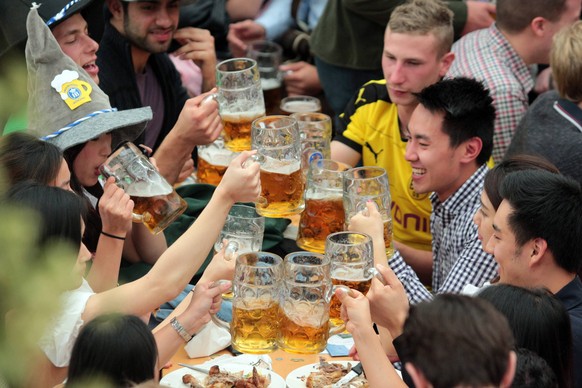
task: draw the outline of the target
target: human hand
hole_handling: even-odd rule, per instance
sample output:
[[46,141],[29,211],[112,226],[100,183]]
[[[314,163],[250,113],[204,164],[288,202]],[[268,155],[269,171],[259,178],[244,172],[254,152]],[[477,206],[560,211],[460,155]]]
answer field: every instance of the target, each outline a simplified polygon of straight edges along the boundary
[[180,183],[184,181],[190,176],[191,176],[194,171],[194,160],[190,157],[184,164],[181,171],[180,172],[176,181],[176,183]]
[[215,70],[217,62],[216,53],[214,42],[214,38],[208,30],[192,27],[180,28],[175,32],[174,37],[182,46],[172,54],[179,56],[182,59],[191,59],[200,69],[202,74],[204,87],[203,91],[208,90],[216,85],[216,79]]
[[247,49],[247,44],[251,41],[265,39],[266,35],[265,28],[261,25],[252,20],[248,19],[240,22],[230,24],[227,39],[233,57],[245,57]]
[[217,313],[220,308],[222,300],[222,294],[226,292],[231,288],[231,281],[221,281],[219,282],[209,282],[205,283],[199,282],[192,291],[193,294],[189,304],[184,312],[182,312],[178,318],[180,322],[189,332],[197,332],[207,323],[211,320],[211,315]]
[[260,171],[260,166],[258,162],[245,163],[249,157],[256,154],[256,151],[244,151],[234,159],[230,163],[221,181],[216,190],[227,196],[232,203],[239,202],[254,202],[259,196],[261,192]]
[[202,103],[205,97],[217,91],[214,89],[209,92],[187,100],[172,131],[176,130],[181,138],[193,145],[205,145],[211,143],[218,138],[222,130],[222,121],[218,111],[218,104],[214,99],[210,99]]
[[234,275],[236,260],[230,259],[225,257],[225,250],[229,241],[224,238],[221,250],[215,255],[213,257],[206,268],[201,278],[201,281],[215,281],[223,279],[233,281]]
[[534,90],[537,94],[541,94],[553,88],[552,81],[551,83],[552,72],[550,66],[540,72],[537,76],[535,81]]
[[384,285],[376,278],[372,279],[372,284],[366,296],[370,303],[370,310],[372,319],[376,324],[384,327],[389,330],[390,334],[394,338],[401,334],[403,325],[408,313],[409,307],[409,303],[407,295],[402,284],[393,271],[389,267],[378,264],[376,268],[380,273],[384,280]]
[[495,4],[473,0],[466,1],[467,9],[467,19],[464,27],[462,33],[464,35],[476,30],[489,27],[495,20],[494,19],[496,12],[496,8]]
[[365,295],[358,291],[352,289],[348,291],[342,287],[335,290],[335,294],[342,304],[341,311],[341,319],[345,322],[347,331],[351,333],[362,328],[372,328],[372,322],[370,312],[369,302]]
[[382,216],[378,209],[377,205],[371,201],[366,202],[366,211],[360,211],[350,218],[348,230],[354,232],[366,233],[372,237],[374,243],[380,242],[384,245],[384,226]]
[[134,204],[129,195],[124,192],[124,190],[116,185],[114,177],[108,177],[104,186],[104,192],[98,203],[98,208],[102,223],[102,230],[107,233],[117,236],[125,236],[131,230],[132,224],[132,213]]
[[284,78],[287,94],[291,96],[296,95],[316,95],[322,91],[322,87],[320,83],[316,67],[304,61],[303,61],[281,65],[279,69],[285,74]]

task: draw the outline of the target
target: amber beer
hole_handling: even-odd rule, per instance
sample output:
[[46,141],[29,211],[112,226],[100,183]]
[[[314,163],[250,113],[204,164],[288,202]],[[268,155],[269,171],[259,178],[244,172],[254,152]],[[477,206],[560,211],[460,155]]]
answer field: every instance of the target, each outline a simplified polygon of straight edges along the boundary
[[228,150],[216,148],[211,146],[198,147],[198,156],[197,177],[198,183],[205,183],[215,185],[219,184],[231,160],[235,154]]
[[[372,277],[365,279],[348,279],[332,274],[332,284],[335,286],[342,285],[348,287],[348,288],[357,290],[365,295],[367,293],[371,286]],[[330,320],[333,325],[338,326],[344,323],[341,317],[341,303],[335,294],[331,297],[330,310]]]
[[393,240],[393,224],[391,219],[386,219],[383,221],[384,231],[384,239],[386,250],[386,254],[388,259],[390,259],[394,253],[394,248],[392,238]]
[[[141,193],[136,192],[136,187],[132,186],[128,188],[127,193],[134,202],[134,206],[133,213],[135,222],[143,222],[152,233],[157,234],[167,227],[176,217],[184,212],[187,207],[187,203],[168,185],[168,188],[162,187],[145,187],[145,191]],[[156,189],[160,190],[156,194]]]
[[[288,352],[313,354],[319,353],[325,349],[329,335],[329,320],[327,319],[323,322],[319,322],[318,317],[322,315],[328,315],[317,313],[311,314],[307,311],[302,316],[293,318],[282,309],[280,315],[281,319],[280,324],[279,347]],[[325,307],[323,303],[318,307]]]
[[244,353],[261,354],[273,351],[277,346],[277,338],[279,330],[279,307],[278,303],[271,302],[268,306],[259,306],[258,304],[252,308],[242,307],[243,303],[238,306],[233,306],[233,316],[231,324],[232,344],[235,349]]
[[272,79],[265,79],[261,78],[261,84],[264,98],[266,114],[269,115],[278,113],[281,101],[282,95],[282,84],[280,80],[271,78]]
[[265,116],[265,111],[261,109],[253,112],[235,113],[221,113],[223,123],[225,147],[234,152],[239,152],[251,150],[251,126],[254,119]]
[[275,161],[261,166],[260,174],[261,184],[261,199],[256,205],[257,212],[266,217],[272,216],[279,217],[284,217],[299,213],[303,210],[304,206],[303,196],[305,184],[304,176],[301,170],[301,164],[299,160],[288,164]]
[[299,234],[297,240],[297,245],[301,248],[306,250],[320,253],[324,253],[325,249],[325,241],[327,236],[332,233],[342,231],[344,227],[345,215],[342,196],[335,198],[324,198],[320,199],[314,198],[306,198],[305,203],[305,210],[301,213],[301,217],[299,223]]

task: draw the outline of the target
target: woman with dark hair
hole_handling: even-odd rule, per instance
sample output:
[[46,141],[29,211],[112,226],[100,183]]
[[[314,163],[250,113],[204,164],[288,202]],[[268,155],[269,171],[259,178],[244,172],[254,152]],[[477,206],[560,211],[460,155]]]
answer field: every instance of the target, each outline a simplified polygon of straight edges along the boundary
[[62,153],[58,147],[50,143],[40,140],[32,135],[24,132],[14,132],[7,135],[0,137],[0,166],[3,167],[8,178],[8,182],[11,186],[20,181],[31,180],[46,185],[55,186],[70,190],[70,174],[67,163],[64,160]]
[[[45,356],[37,369],[43,382],[54,385],[62,382],[66,374],[73,344],[81,327],[99,315],[112,312],[142,316],[153,311],[163,303],[176,297],[184,288],[203,263],[222,227],[232,205],[236,202],[254,201],[260,194],[259,166],[256,162],[245,168],[241,165],[253,152],[244,152],[231,162],[221,182],[207,205],[197,219],[160,257],[146,275],[132,282],[100,292],[95,292],[87,281],[82,277],[91,254],[82,242],[77,245],[79,252],[75,265],[76,288],[63,292],[62,299],[63,308],[39,343]],[[221,294],[228,289],[229,284],[213,284],[214,276],[230,264],[226,261],[219,258],[212,260],[195,288],[190,302],[185,311],[172,318],[172,324],[165,325],[155,333],[161,365],[165,364],[182,344],[210,320],[210,314],[216,313],[220,307]],[[30,183],[23,183],[12,188],[7,199],[16,204],[27,206],[40,213],[43,229],[50,230],[50,235],[80,242],[84,226],[79,196],[61,189]],[[59,211],[61,216],[52,218]],[[70,229],[69,225],[78,225]]]
[[116,387],[129,387],[134,384],[156,379],[157,381],[158,361],[157,346],[153,335],[145,323],[135,316],[113,313],[99,316],[88,323],[82,328],[73,348],[68,373],[66,387],[82,387],[98,381],[104,384],[106,383]]
[[525,348],[535,352],[547,362],[557,376],[559,387],[571,387],[573,372],[573,343],[569,316],[562,303],[544,288],[528,289],[507,284],[500,284],[485,288],[476,295],[480,298],[489,301],[499,311],[506,316],[514,335],[516,347]]

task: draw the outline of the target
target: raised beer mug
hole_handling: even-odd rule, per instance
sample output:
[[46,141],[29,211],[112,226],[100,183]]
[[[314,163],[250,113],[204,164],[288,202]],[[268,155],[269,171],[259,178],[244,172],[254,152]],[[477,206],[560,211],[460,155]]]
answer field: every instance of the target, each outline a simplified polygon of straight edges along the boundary
[[321,103],[319,99],[313,96],[301,95],[295,95],[286,97],[281,100],[280,109],[281,113],[286,115],[290,115],[294,113],[298,113],[321,112]]
[[262,40],[249,43],[247,51],[247,56],[257,62],[261,80],[261,84],[265,103],[266,114],[270,115],[278,112],[279,106],[281,101],[283,86],[283,78],[279,67],[282,62],[282,47],[278,44],[271,41]]
[[314,160],[310,165],[307,176],[307,187],[305,193],[305,209],[301,214],[298,231],[297,244],[301,249],[319,253],[324,253],[327,235],[344,230],[345,218],[343,203],[343,172],[352,167],[342,163],[327,159]]
[[326,114],[314,112],[308,112],[306,113],[295,113],[290,116],[297,120],[300,133],[302,153],[302,170],[306,173],[310,165],[314,160],[331,158],[330,144],[332,132],[332,127],[331,118]]
[[[370,288],[372,279],[377,273],[374,267],[373,248],[372,239],[368,234],[343,231],[329,235],[326,240],[325,251],[325,257],[329,259],[331,263],[331,280],[333,285],[338,286],[343,286],[360,291],[361,293],[366,294]],[[331,300],[330,311],[330,320],[336,326],[344,323],[340,316],[341,310],[341,303],[337,297],[333,295]]]
[[345,326],[330,326],[329,315],[330,302],[335,289],[332,285],[330,274],[330,259],[321,254],[306,252],[295,252],[286,256],[284,260],[284,277],[280,304],[281,308],[280,319],[280,330],[278,341],[279,348],[287,352],[312,354],[319,353],[325,349],[329,336],[343,331]]
[[212,316],[213,321],[220,326],[229,329],[232,337],[232,347],[238,351],[245,353],[262,354],[274,351],[277,347],[277,339],[279,331],[279,304],[283,270],[281,257],[271,253],[262,252],[240,254],[236,260],[235,273],[233,283],[232,319],[230,323],[219,320],[216,316]]
[[344,182],[343,198],[346,221],[346,230],[352,216],[359,212],[367,211],[366,203],[370,201],[374,202],[382,216],[384,224],[384,238],[388,259],[392,256],[394,252],[393,241],[393,230],[391,210],[391,199],[389,187],[388,177],[384,168],[372,166],[365,166],[363,167],[354,168],[344,172]]
[[256,119],[252,124],[252,148],[258,150],[258,154],[248,158],[260,163],[261,194],[256,203],[257,212],[266,217],[280,218],[300,213],[304,208],[304,199],[305,179],[301,169],[301,148],[299,131],[296,119],[286,116],[274,115]]
[[223,240],[228,240],[225,250],[224,257],[227,260],[235,259],[239,254],[260,251],[262,247],[263,238],[265,226],[265,219],[257,213],[254,207],[240,204],[234,204],[227,216],[225,223],[217,240],[214,246],[215,251],[218,252],[223,248]]
[[205,183],[215,185],[219,184],[229,164],[238,154],[225,148],[224,139],[220,137],[213,142],[214,143],[197,147],[198,151],[198,160],[196,176],[198,183]]
[[188,204],[177,194],[174,189],[156,169],[138,147],[128,141],[114,152],[99,169],[105,179],[113,175],[117,185],[123,189],[131,198],[134,202],[133,217],[133,222],[142,222],[154,235],[161,232],[186,210]]
[[220,115],[223,123],[223,134],[226,148],[235,152],[240,152],[251,149],[251,124],[256,118],[265,116],[265,107],[259,71],[256,61],[249,58],[235,58],[220,62],[216,68],[216,84],[219,92],[207,96],[203,101],[214,99],[218,102]]

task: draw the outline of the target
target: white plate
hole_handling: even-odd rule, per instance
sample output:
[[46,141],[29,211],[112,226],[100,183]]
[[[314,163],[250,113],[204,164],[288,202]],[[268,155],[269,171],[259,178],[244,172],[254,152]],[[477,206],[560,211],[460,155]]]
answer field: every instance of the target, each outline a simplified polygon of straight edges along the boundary
[[[184,388],[188,385],[182,383],[182,377],[186,374],[190,374],[203,383],[207,374],[183,367],[185,368],[178,369],[164,376],[160,381],[160,385],[175,388]],[[279,375],[272,371],[258,367],[257,370],[261,375],[270,375],[271,381],[269,388],[284,388],[286,387],[284,379]],[[248,373],[252,373],[252,366],[248,366],[237,364],[219,364],[220,371],[237,372],[242,370],[244,374]]]
[[[319,371],[319,367],[320,363],[315,363],[300,367],[290,372],[286,378],[286,383],[288,388],[306,388],[306,380],[310,373]],[[357,365],[358,361],[338,361],[331,359],[326,362],[340,364],[346,367],[349,362],[352,367]],[[396,371],[399,375],[400,375],[400,371]]]

